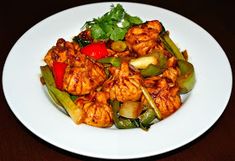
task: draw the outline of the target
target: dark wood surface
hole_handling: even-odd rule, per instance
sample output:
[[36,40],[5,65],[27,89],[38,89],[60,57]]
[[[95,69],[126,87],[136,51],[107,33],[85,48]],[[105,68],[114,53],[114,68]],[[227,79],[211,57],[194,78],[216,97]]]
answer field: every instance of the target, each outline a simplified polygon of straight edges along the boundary
[[[0,161],[65,161],[94,160],[94,158],[79,155],[68,152],[54,146],[37,137],[36,135],[32,133],[23,125],[19,121],[12,112],[5,99],[1,84],[0,107]],[[201,26],[206,30],[217,40],[224,50],[231,64],[232,69],[234,70],[235,52],[235,22],[234,6],[232,1],[224,0],[199,0],[195,1],[185,0],[146,0],[144,1],[130,1],[133,2],[141,2],[168,9],[187,17]],[[142,160],[179,161],[230,161],[235,160],[235,100],[234,89],[233,91],[230,100],[224,112],[217,122],[205,133],[200,137],[184,146],[170,152],[155,156],[139,159]],[[38,22],[51,15],[62,10],[79,5],[102,1],[85,0],[81,0],[41,1],[28,1],[30,2],[8,0],[0,4],[0,60],[1,76],[5,60],[10,50],[14,44],[21,35]],[[215,67],[215,72],[219,67]]]

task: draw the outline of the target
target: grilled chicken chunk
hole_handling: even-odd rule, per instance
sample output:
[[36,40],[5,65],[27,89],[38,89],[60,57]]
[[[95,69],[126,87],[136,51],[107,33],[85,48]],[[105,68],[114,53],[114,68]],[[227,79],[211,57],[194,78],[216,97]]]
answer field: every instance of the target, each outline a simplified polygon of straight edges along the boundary
[[157,49],[162,49],[163,47],[163,43],[162,45],[158,38],[159,35],[162,30],[162,26],[160,22],[156,20],[152,20],[154,21],[147,21],[146,23],[136,26],[130,28],[126,34],[125,39],[128,47],[130,51],[137,53],[137,56],[142,56],[147,54],[151,52],[152,50]]
[[130,101],[136,101],[140,99],[142,93],[140,89],[141,79],[140,75],[136,74],[131,71],[130,70],[127,62],[123,62],[120,68],[115,67],[111,67],[110,70],[110,71],[112,75],[108,80],[104,82],[102,91],[103,90],[110,93],[110,97],[112,100],[116,100],[115,99],[121,102]]
[[63,82],[63,90],[64,90],[71,94],[76,95],[82,95],[90,93],[93,90],[100,85],[105,81],[106,77],[104,70],[104,68],[101,64],[90,59],[86,56],[80,53],[80,48],[78,44],[76,43],[66,41],[63,39],[58,39],[56,46],[52,47],[48,52],[44,58],[44,60],[49,66],[51,69],[53,66],[53,62],[55,61],[60,62],[64,62],[68,65],[65,71]]
[[49,50],[44,58],[44,60],[51,69],[54,61],[61,62],[65,62],[69,64],[74,60],[80,49],[79,45],[76,43],[70,42],[65,40],[61,38],[57,40],[56,46],[54,46]]
[[[144,81],[144,85],[148,88],[147,89],[154,100],[158,109],[159,109],[163,118],[165,118],[175,112],[181,105],[181,99],[179,93],[179,88],[176,82],[177,76],[179,73],[177,70],[172,67],[168,69],[162,73],[164,74],[157,76],[148,78]],[[142,103],[145,104],[146,104],[146,102],[145,98],[142,97]]]
[[71,65],[66,68],[64,76],[63,89],[71,94],[76,95],[81,95],[88,94],[93,90],[94,90],[105,81],[106,77],[106,75],[104,71],[104,67],[100,64],[89,59],[85,56],[85,55],[81,54],[76,57],[76,61],[74,61],[73,65]]
[[112,109],[110,105],[109,105],[107,101],[109,98],[109,94],[105,92],[93,92],[88,95],[79,97],[75,102],[80,108],[81,106],[84,112],[85,112],[84,123],[92,126],[101,127],[108,127],[112,126],[113,122],[112,115],[113,117]]

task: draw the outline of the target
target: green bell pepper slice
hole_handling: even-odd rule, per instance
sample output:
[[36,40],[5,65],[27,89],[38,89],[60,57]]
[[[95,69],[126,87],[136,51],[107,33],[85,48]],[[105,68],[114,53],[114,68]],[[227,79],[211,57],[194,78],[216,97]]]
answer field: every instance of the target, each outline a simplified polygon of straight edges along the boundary
[[176,58],[180,60],[185,60],[184,56],[183,55],[180,51],[179,49],[171,38],[170,39],[169,32],[167,31],[165,32],[160,35],[160,39],[163,43],[168,51],[175,55]]
[[178,60],[178,66],[180,70],[181,73],[177,80],[178,84],[180,88],[180,93],[183,94],[190,92],[193,88],[196,82],[196,78],[194,68],[194,66],[190,63],[184,60]]
[[119,67],[121,64],[121,59],[117,57],[108,57],[100,59],[97,61],[104,64],[110,64],[116,67]]
[[146,77],[158,75],[162,73],[163,71],[163,70],[160,66],[156,66],[156,65],[151,64],[149,65],[148,66],[148,67],[140,71],[141,75],[144,77]]

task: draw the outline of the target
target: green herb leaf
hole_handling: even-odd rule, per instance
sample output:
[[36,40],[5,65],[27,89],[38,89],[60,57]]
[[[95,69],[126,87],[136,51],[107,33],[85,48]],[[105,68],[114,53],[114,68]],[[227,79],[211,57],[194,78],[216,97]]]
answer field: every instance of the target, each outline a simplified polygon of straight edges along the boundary
[[110,34],[110,39],[115,40],[113,41],[122,40],[123,39],[126,33],[127,32],[125,28],[122,28],[116,27],[113,31],[111,35]]
[[129,28],[131,25],[131,23],[126,19],[125,18],[122,22],[122,27],[125,28]]
[[111,20],[118,21],[120,21],[123,17],[125,13],[125,11],[121,5],[119,4],[117,4],[115,8],[115,6],[112,6],[112,9],[109,14]]
[[133,16],[131,16],[127,13],[125,11],[122,6],[123,5],[117,4],[116,6],[112,5],[110,11],[106,13],[101,17],[97,18],[95,18],[91,21],[87,21],[84,26],[86,29],[90,29],[92,37],[96,40],[101,39],[110,39],[115,41],[124,39],[126,33],[130,27],[134,25],[140,24],[143,22],[142,21],[139,17]]
[[91,34],[94,39],[99,39],[106,38],[106,36],[105,38],[106,34],[103,30],[98,24],[94,24],[93,26],[92,24],[91,30]]
[[135,16],[131,16],[128,14],[126,14],[126,18],[131,24],[136,25],[143,23],[142,22],[142,21],[139,17]]

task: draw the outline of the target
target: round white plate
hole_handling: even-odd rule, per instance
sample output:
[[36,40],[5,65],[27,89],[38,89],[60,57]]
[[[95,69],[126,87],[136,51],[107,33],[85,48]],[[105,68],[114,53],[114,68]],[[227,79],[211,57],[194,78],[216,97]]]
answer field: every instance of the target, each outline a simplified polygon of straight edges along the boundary
[[8,103],[11,109],[18,119],[30,130],[39,137],[56,146],[71,152],[91,157],[119,159],[137,158],[155,155],[170,151],[186,144],[198,137],[211,127],[218,119],[224,111],[230,97],[232,85],[232,74],[229,62],[223,50],[213,37],[202,28],[188,19],[171,11],[157,7],[142,4],[121,2],[125,10],[131,15],[139,16],[143,20],[152,20],[157,19],[161,21],[167,30],[169,30],[172,38],[182,50],[187,48],[189,55],[189,59],[195,67],[197,81],[194,89],[187,97],[184,101],[182,106],[178,111],[168,118],[152,126],[148,132],[139,129],[119,130],[112,128],[104,129],[92,127],[85,125],[75,125],[70,118],[58,110],[49,100],[39,80],[40,74],[40,66],[44,65],[43,58],[46,53],[56,42],[58,38],[64,38],[70,41],[73,36],[77,35],[85,22],[99,16],[99,17],[110,10],[110,6],[116,2],[90,4],[71,8],[51,16],[40,22],[27,31],[16,43],[13,47],[8,56],[4,67],[2,80],[4,93]]

